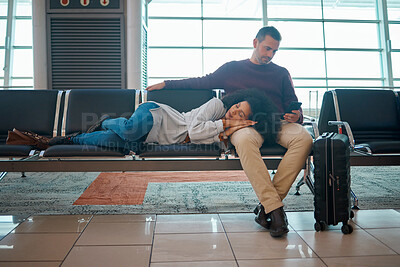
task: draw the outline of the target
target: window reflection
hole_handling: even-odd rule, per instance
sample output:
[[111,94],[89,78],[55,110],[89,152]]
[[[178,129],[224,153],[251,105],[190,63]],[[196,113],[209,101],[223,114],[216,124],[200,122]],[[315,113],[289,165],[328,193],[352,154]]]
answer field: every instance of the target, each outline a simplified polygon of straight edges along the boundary
[[378,37],[378,28],[376,23],[348,23],[326,22],[325,25],[325,33],[326,47],[331,48],[379,48]]
[[282,21],[278,22],[274,21],[268,25],[274,26],[279,30],[282,36],[282,39],[280,47],[304,47],[319,48],[323,48],[324,45],[323,40],[323,31],[322,22],[298,22]]
[[390,25],[389,26],[389,31],[391,42],[392,49],[400,49],[400,24],[392,24]]
[[202,26],[200,20],[170,20],[154,19],[149,21],[149,28],[151,29],[148,33],[148,41],[150,46],[201,46],[202,42],[202,36],[201,32]]
[[233,18],[231,17],[240,18],[262,18],[262,6],[261,1],[253,0],[249,1],[237,0],[203,0],[203,17],[228,17]]
[[32,20],[30,19],[28,20],[16,20],[15,25],[15,34],[14,45],[17,46],[32,46]]
[[381,75],[380,52],[370,52],[348,51],[327,51],[327,63],[328,67],[327,69],[328,77],[341,78],[378,78],[382,77]]
[[392,52],[392,62],[393,74],[394,78],[400,78],[400,52]]
[[213,47],[214,46],[237,47],[252,47],[252,43],[259,29],[263,26],[261,21],[225,21],[205,20],[204,23],[204,45]]
[[347,19],[356,20],[360,19],[367,20],[373,20],[377,19],[376,4],[376,0],[349,1],[325,0],[323,0],[323,13],[325,19]]
[[33,77],[33,53],[31,49],[18,49],[13,51],[14,65],[13,63],[12,77]]
[[307,18],[320,19],[322,18],[321,1],[319,0],[307,0],[297,1],[275,0],[267,0],[267,12],[269,18]]
[[400,21],[400,0],[387,0],[388,14],[388,19],[391,20],[395,20]]

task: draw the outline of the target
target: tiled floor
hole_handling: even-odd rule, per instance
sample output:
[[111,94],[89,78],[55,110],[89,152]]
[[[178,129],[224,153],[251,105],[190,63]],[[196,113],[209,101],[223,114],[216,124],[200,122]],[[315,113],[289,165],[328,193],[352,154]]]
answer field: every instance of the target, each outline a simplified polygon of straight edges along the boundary
[[349,235],[343,235],[339,226],[331,227],[327,231],[317,232],[313,231],[314,220],[312,212],[287,212],[291,230],[286,237],[276,239],[271,237],[269,233],[254,222],[254,213],[220,214],[156,215],[103,215],[35,216],[25,217],[0,216],[0,266],[149,266],[153,267],[176,266],[308,266],[400,266],[400,212],[395,210],[361,210],[356,212],[352,223],[355,231]]

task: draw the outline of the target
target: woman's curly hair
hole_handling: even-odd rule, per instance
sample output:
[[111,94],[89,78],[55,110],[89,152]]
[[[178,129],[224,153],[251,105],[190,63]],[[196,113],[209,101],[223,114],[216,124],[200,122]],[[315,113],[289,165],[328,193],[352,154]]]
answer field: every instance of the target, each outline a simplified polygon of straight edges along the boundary
[[221,99],[225,106],[227,110],[235,104],[243,101],[247,101],[251,108],[251,114],[248,119],[252,120],[257,122],[253,127],[261,134],[264,139],[264,143],[274,143],[277,139],[277,135],[281,128],[280,116],[277,107],[269,99],[264,92],[257,89],[241,89],[229,94],[225,96]]

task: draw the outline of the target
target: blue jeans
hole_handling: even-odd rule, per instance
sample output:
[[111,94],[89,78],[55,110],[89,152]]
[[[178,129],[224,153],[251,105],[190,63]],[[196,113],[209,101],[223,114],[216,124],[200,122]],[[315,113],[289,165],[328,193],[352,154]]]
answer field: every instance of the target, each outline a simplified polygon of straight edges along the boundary
[[114,148],[126,149],[136,151],[138,148],[141,142],[144,142],[147,135],[153,127],[153,117],[149,109],[159,108],[158,104],[151,103],[144,103],[138,107],[129,119],[124,118],[122,117],[114,119],[107,119],[102,124],[103,131],[98,131],[90,133],[84,133],[72,138],[72,141],[76,144],[87,145],[91,145]]

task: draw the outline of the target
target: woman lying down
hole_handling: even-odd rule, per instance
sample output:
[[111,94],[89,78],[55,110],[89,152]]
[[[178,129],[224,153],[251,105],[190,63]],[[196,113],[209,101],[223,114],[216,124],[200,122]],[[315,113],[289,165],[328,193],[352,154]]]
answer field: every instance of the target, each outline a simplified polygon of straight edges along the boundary
[[276,115],[277,110],[264,93],[255,89],[237,90],[221,99],[214,98],[199,107],[188,112],[180,112],[167,105],[150,101],[140,105],[129,119],[122,117],[116,118],[104,117],[84,133],[55,137],[51,139],[49,145],[70,144],[91,145],[114,148],[127,149],[136,151],[141,143],[154,143],[162,145],[187,143],[202,144],[209,144],[226,140],[236,131],[245,127],[254,127],[263,137],[266,142],[275,142],[276,134],[280,128],[279,116]]

